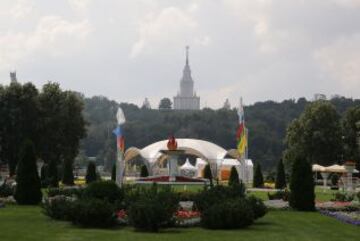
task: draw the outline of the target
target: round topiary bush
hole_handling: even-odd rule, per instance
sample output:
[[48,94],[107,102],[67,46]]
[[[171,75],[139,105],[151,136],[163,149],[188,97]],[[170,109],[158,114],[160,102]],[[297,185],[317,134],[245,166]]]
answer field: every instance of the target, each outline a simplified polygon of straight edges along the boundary
[[238,199],[229,199],[223,202],[215,204],[208,208],[203,211],[201,217],[201,223],[203,227],[210,229],[233,229],[242,228],[248,226],[252,224],[254,220],[254,213],[252,208],[248,201],[244,198],[240,198]]
[[129,215],[129,223],[139,230],[157,232],[161,226],[166,224],[170,220],[167,220],[168,214],[167,216],[166,210],[163,205],[156,200],[138,200],[130,206],[128,215]]
[[116,223],[114,212],[115,212],[113,205],[107,201],[96,199],[79,199],[73,203],[72,211],[74,210],[70,218],[73,224],[79,225],[85,227],[108,228],[114,226]]
[[86,198],[92,198],[97,199],[106,200],[111,203],[113,203],[116,201],[122,200],[124,195],[122,191],[117,185],[114,181],[96,181],[98,182],[93,182],[88,185],[84,190],[83,193],[83,197]]
[[42,204],[43,212],[44,214],[54,219],[68,221],[66,220],[71,220],[71,216],[72,216],[75,210],[73,210],[73,199],[66,196],[62,196],[61,195],[54,197],[44,200],[46,201]]
[[254,213],[254,219],[257,219],[263,217],[267,212],[267,208],[261,199],[254,196],[248,196],[247,199],[250,205],[251,206]]

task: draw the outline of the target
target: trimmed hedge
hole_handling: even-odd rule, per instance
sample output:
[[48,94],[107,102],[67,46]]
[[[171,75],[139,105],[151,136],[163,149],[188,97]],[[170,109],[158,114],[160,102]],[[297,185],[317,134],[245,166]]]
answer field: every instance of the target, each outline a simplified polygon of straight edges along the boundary
[[124,196],[123,192],[117,185],[114,181],[96,181],[98,182],[93,182],[88,185],[84,190],[83,193],[83,198],[99,199],[109,201],[107,202],[113,203],[116,201],[122,201]]
[[210,207],[205,209],[202,213],[201,218],[201,225],[206,228],[211,229],[233,229],[242,228],[251,225],[254,221],[254,213],[250,204],[250,202],[243,198],[237,199],[229,199],[223,202],[214,204]]

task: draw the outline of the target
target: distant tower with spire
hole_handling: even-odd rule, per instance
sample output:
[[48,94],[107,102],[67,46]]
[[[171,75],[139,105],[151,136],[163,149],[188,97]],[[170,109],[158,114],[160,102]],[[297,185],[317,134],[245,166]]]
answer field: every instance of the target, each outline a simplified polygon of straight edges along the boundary
[[174,109],[177,110],[199,110],[200,108],[200,97],[196,96],[196,94],[194,90],[194,82],[191,75],[191,70],[189,64],[189,46],[186,46],[186,61],[185,66],[183,70],[183,75],[180,82],[180,90],[177,95],[177,96],[174,97]]
[[16,71],[12,71],[14,72],[10,72],[10,77],[11,83],[17,83],[18,82],[17,79],[16,75]]

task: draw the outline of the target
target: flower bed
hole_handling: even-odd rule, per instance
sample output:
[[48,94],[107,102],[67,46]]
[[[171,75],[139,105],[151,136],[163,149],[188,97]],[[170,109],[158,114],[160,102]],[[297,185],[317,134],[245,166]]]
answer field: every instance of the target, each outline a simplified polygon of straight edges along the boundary
[[185,226],[193,226],[199,224],[201,219],[200,218],[201,215],[200,212],[196,211],[184,210],[180,210],[175,213],[175,215],[176,225],[184,227]]
[[359,226],[360,224],[360,204],[357,202],[345,202],[335,201],[333,202],[320,202],[316,203],[316,206],[320,213],[327,216],[333,217],[342,222]]
[[354,225],[360,226],[360,212],[358,211],[354,212],[350,212],[338,211],[336,212],[324,210],[320,210],[320,213],[327,216],[333,217],[342,222]]

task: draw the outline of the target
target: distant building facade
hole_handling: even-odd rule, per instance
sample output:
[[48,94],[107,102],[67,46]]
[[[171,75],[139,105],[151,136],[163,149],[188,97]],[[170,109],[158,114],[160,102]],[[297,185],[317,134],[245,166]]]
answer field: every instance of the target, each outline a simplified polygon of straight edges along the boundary
[[174,109],[177,110],[200,110],[200,97],[196,96],[196,94],[194,90],[194,82],[191,75],[191,70],[189,64],[189,48],[187,45],[186,50],[186,62],[185,66],[183,70],[183,75],[180,82],[180,90],[177,95],[177,96],[174,97]]

